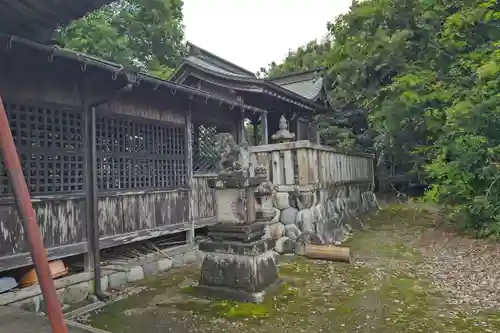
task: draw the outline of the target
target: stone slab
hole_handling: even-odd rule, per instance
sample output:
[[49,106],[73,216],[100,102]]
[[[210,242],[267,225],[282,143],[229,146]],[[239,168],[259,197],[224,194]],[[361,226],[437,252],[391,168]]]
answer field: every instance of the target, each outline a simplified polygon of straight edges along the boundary
[[224,287],[202,285],[198,285],[194,287],[196,294],[202,296],[213,298],[236,301],[238,302],[259,303],[263,303],[266,297],[271,296],[276,293],[283,284],[283,280],[276,280],[273,284],[269,285],[265,290],[258,292],[250,292],[243,290],[236,289]]
[[[47,317],[11,307],[5,306],[0,308],[0,333],[52,333],[49,321]],[[68,329],[69,333],[105,333],[105,331],[93,329],[94,328],[78,327],[68,323]]]
[[225,241],[221,242],[220,241],[208,240],[200,242],[199,247],[200,251],[206,252],[235,254],[240,255],[245,255],[254,256],[272,250],[274,247],[274,240],[270,239],[262,239],[248,243],[238,242],[234,241],[234,242]]
[[132,268],[126,273],[126,279],[128,283],[131,283],[139,281],[144,279],[145,276],[144,275],[143,267],[141,266],[137,266]]
[[208,227],[208,237],[212,239],[221,240],[237,240],[241,241],[248,242],[258,239],[264,236],[265,232],[266,222],[258,222],[250,224],[229,224],[221,223]]
[[240,188],[255,187],[259,185],[263,182],[267,180],[267,175],[261,175],[250,177],[242,172],[241,174],[235,173],[231,174],[222,174],[217,177],[213,178],[209,178],[207,182],[209,187],[219,189],[236,188]]
[[118,289],[120,288],[127,283],[127,277],[126,272],[118,272],[110,275],[109,276],[109,287],[112,289]]
[[159,267],[158,262],[152,262],[144,265],[143,268],[144,276],[147,277],[154,275],[156,275],[159,271]]

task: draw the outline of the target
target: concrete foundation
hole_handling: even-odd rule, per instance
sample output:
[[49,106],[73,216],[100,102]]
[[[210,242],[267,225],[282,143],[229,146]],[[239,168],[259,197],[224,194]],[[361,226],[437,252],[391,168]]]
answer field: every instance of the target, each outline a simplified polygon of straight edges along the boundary
[[[110,289],[120,289],[128,283],[133,283],[152,275],[167,271],[174,267],[181,267],[186,264],[197,262],[201,262],[201,256],[196,247],[185,245],[162,251],[170,257],[168,258],[161,254],[154,254],[130,261],[126,265],[104,266],[101,268],[102,274],[101,281],[102,289],[107,292]],[[83,302],[93,293],[93,272],[84,272],[61,278],[54,281],[59,299],[64,308]],[[45,312],[45,307],[41,291],[39,284],[31,287],[20,289],[5,293],[0,294],[0,306],[9,306],[36,313]]]

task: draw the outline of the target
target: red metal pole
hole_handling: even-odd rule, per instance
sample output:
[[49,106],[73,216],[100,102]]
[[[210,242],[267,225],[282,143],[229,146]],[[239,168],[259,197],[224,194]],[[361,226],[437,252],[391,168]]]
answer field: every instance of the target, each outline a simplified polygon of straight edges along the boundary
[[9,177],[18,209],[22,219],[30,248],[31,255],[33,260],[42,292],[46,305],[49,318],[53,333],[68,333],[66,325],[53,281],[41,233],[39,229],[26,182],[24,178],[20,162],[1,97],[0,98],[0,153]]

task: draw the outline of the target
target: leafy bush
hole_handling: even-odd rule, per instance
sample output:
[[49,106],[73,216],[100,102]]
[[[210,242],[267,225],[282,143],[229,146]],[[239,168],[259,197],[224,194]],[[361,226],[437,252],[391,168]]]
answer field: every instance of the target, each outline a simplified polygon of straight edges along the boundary
[[[321,59],[308,62],[326,66],[332,86],[330,96],[333,104],[340,108],[358,107],[370,110],[370,125],[376,133],[373,145],[382,160],[393,161],[410,171],[423,173],[431,185],[426,198],[437,202],[466,218],[466,227],[475,229],[483,235],[500,232],[500,2],[493,0],[369,0],[354,2],[349,12],[333,21],[329,26],[330,50],[314,53]],[[305,57],[303,48],[300,52],[292,53],[285,62],[294,62],[301,66],[304,62],[296,58]],[[294,67],[288,65],[278,65],[280,69]]]

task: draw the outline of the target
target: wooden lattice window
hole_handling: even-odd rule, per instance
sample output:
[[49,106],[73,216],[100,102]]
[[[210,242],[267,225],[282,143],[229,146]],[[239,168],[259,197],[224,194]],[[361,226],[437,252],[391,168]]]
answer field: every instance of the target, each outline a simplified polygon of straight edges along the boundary
[[[68,193],[80,192],[84,190],[84,185],[83,112],[68,109],[60,106],[50,105],[40,105],[24,103],[17,103],[6,100],[4,104],[12,133],[21,162],[23,172],[31,195],[43,194]],[[7,195],[11,194],[8,179],[4,166],[0,160],[0,195]]]
[[220,159],[216,150],[215,143],[215,136],[220,133],[229,132],[229,129],[214,125],[198,124],[192,124],[193,146],[193,171],[198,172],[212,172],[216,170]]
[[140,118],[106,114],[97,116],[96,125],[97,175],[98,187],[101,190],[165,189],[175,188],[186,184],[185,146],[185,136],[183,126],[179,125],[148,120]]

